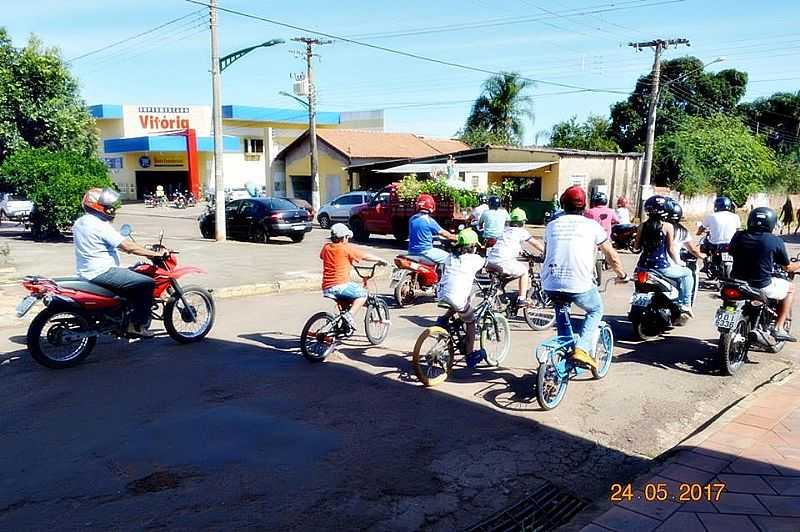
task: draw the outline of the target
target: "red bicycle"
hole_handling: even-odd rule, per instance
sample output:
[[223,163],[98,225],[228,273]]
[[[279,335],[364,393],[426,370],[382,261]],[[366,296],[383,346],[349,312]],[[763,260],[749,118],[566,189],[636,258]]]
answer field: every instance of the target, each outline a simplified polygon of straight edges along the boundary
[[[74,366],[88,356],[95,346],[99,335],[108,335],[120,338],[129,338],[128,329],[131,313],[131,309],[126,300],[110,290],[77,277],[51,278],[28,275],[21,284],[31,293],[21,301],[17,308],[18,318],[23,316],[40,300],[46,306],[33,320],[27,332],[27,347],[33,358],[39,363],[49,368],[58,369]],[[163,322],[168,335],[177,342],[186,344],[201,341],[210,331],[215,321],[215,304],[209,290],[196,286],[181,286],[178,280],[189,273],[207,273],[198,267],[177,267],[177,252],[171,251],[166,259],[154,259],[136,264],[132,270],[155,279],[154,302],[150,318]],[[162,231],[159,243],[150,247],[155,251],[165,250]],[[130,237],[130,227],[125,225],[120,233]]]

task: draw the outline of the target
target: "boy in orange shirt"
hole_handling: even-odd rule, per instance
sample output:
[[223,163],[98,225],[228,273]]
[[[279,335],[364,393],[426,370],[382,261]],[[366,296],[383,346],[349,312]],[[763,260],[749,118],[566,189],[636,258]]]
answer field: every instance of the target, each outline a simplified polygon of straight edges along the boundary
[[320,253],[320,257],[323,262],[323,271],[322,288],[324,296],[345,300],[352,300],[352,305],[349,311],[343,313],[343,316],[353,331],[356,327],[353,316],[362,308],[366,301],[367,293],[363,286],[350,280],[350,275],[353,263],[366,260],[385,265],[385,261],[379,257],[365,252],[349,244],[349,240],[353,235],[352,231],[345,225],[338,222],[331,227],[331,242],[324,245]]

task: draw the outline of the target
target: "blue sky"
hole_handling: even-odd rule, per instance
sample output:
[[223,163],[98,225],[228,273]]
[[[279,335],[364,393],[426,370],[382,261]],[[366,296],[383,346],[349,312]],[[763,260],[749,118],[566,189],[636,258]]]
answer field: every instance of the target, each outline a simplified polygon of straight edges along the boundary
[[[515,70],[541,81],[533,87],[535,122],[526,124],[526,141],[533,144],[538,133],[573,115],[607,114],[609,105],[625,96],[601,92],[558,94],[569,90],[555,83],[589,88],[630,91],[639,75],[651,69],[652,52],[638,52],[625,45],[629,41],[683,36],[691,40],[692,48],[668,51],[666,59],[690,53],[708,62],[725,55],[726,61],[709,69],[736,68],[749,72],[751,81],[746,100],[780,91],[800,89],[800,2],[793,0],[752,1],[708,0],[460,0],[353,1],[307,0],[303,2],[220,0],[218,5],[341,36],[360,36],[365,42],[490,70]],[[340,41],[319,49],[322,56],[316,67],[321,110],[343,111],[386,108],[386,129],[449,137],[461,127],[486,75],[369,49]],[[210,104],[209,41],[205,14],[198,13],[160,30],[71,63],[87,103]],[[58,46],[68,60],[202,8],[181,0],[37,0],[33,2],[3,0],[3,21],[18,46],[33,32],[48,45]],[[290,73],[304,71],[304,63],[291,52],[300,47],[293,43],[256,51],[223,73],[223,102],[229,104],[300,107],[278,91],[291,92]],[[220,13],[220,40],[222,54],[273,38],[291,39],[304,33],[227,13]]]

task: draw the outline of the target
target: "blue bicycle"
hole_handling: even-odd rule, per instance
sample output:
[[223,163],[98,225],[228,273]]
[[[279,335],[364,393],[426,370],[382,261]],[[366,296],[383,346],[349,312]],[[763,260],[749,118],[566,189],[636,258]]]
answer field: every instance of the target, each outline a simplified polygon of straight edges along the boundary
[[565,300],[554,297],[553,302],[555,306],[557,335],[546,340],[537,347],[535,354],[539,363],[538,374],[537,397],[540,406],[545,410],[552,410],[559,404],[565,395],[569,380],[590,370],[596,380],[606,376],[610,368],[613,352],[614,338],[610,326],[604,321],[600,322],[594,342],[594,347],[591,354],[597,363],[597,369],[585,368],[573,362],[571,356],[577,343],[571,322],[569,309],[571,304]]

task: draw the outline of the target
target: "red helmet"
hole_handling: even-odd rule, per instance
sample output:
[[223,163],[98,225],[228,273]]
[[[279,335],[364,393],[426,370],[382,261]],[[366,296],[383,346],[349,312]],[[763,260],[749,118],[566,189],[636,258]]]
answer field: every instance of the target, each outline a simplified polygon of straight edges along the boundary
[[110,188],[101,189],[99,188],[92,188],[87,191],[84,196],[82,202],[82,206],[86,212],[94,212],[109,220],[113,220],[117,210],[120,206],[120,195],[114,190]]
[[579,185],[574,185],[567,188],[562,194],[560,198],[560,203],[562,208],[567,211],[572,211],[584,209],[586,207],[587,199],[586,193]]
[[436,204],[434,199],[431,195],[427,194],[420,194],[416,201],[416,211],[423,211],[434,212],[436,208]]
[[618,200],[617,201],[617,207],[627,207],[629,202],[628,198],[624,196],[619,196]]

